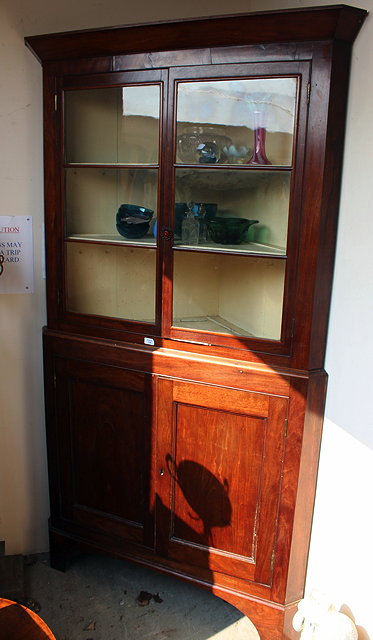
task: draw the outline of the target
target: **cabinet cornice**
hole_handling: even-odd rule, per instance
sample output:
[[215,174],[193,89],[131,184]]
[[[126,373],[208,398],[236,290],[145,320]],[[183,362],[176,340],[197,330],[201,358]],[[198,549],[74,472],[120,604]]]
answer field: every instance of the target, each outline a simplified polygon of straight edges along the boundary
[[344,5],[329,6],[259,13],[250,13],[225,16],[213,16],[201,18],[153,23],[145,25],[138,24],[98,29],[30,36],[25,38],[26,44],[41,62],[47,62],[68,59],[105,56],[122,54],[200,48],[208,43],[209,47],[254,44],[324,40],[342,40],[348,42],[353,42],[363,22],[367,12],[361,9]]

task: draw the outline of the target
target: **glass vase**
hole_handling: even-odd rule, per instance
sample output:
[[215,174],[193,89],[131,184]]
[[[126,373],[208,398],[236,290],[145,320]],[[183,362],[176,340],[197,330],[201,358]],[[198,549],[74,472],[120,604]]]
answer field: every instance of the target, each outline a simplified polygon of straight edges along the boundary
[[263,115],[261,111],[254,111],[254,145],[252,154],[249,160],[248,159],[248,164],[266,165],[270,165],[272,164],[268,158],[267,158],[265,146],[266,136],[266,129],[263,125]]

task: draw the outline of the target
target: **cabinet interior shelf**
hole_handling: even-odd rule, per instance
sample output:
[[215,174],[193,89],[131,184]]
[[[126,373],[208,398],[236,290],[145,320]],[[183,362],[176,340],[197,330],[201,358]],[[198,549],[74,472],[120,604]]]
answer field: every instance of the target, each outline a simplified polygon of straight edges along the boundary
[[191,246],[177,243],[174,245],[174,249],[181,250],[198,251],[207,252],[252,255],[263,255],[273,257],[287,258],[285,249],[269,245],[254,242],[237,244],[219,244],[207,241],[206,243]]
[[269,172],[276,171],[283,171],[288,172],[293,169],[293,165],[262,164],[238,163],[195,163],[189,164],[177,162],[174,166],[178,169],[182,168],[203,171],[207,171],[216,170],[221,171],[229,169],[240,171],[265,171]]
[[254,334],[234,324],[220,316],[210,316],[206,316],[183,318],[176,318],[173,323],[173,327],[177,328],[190,329],[196,331],[217,332],[229,335],[234,335],[248,337],[255,337]]
[[156,239],[152,236],[147,236],[137,239],[127,239],[117,234],[74,234],[69,236],[65,239],[70,242],[82,242],[89,243],[108,244],[132,246],[151,248],[156,248]]
[[[175,168],[180,169],[187,169],[201,171],[223,171],[228,169],[238,171],[268,172],[279,171],[288,172],[294,168],[290,165],[278,165],[250,164],[228,163],[216,164],[212,163],[198,164],[193,164],[175,163]],[[111,168],[116,169],[121,168],[125,169],[127,168],[132,169],[136,168],[143,169],[156,169],[160,166],[156,163],[143,163],[99,162],[64,162],[64,168],[106,168]]]
[[[254,242],[248,243],[244,243],[237,245],[219,244],[208,242],[194,246],[175,243],[173,248],[177,250],[220,253],[239,254],[283,258],[287,258],[285,249],[269,245]],[[91,243],[121,245],[149,248],[156,248],[157,245],[156,240],[153,236],[147,236],[137,239],[126,239],[115,234],[72,234],[65,239],[69,242],[78,242]]]
[[132,169],[136,168],[143,169],[156,169],[160,166],[156,163],[137,163],[106,162],[68,162],[64,164],[64,168],[98,168],[96,169],[105,168],[103,169],[111,168],[115,169],[122,168],[127,169],[125,168]]

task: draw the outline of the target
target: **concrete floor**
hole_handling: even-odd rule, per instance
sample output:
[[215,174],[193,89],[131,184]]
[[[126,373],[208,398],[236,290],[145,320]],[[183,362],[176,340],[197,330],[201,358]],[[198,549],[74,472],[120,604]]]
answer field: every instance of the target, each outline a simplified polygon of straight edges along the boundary
[[[50,568],[46,556],[40,556],[25,567],[25,596],[38,602],[41,608],[39,614],[50,627],[58,640],[259,640],[259,636],[252,623],[235,608],[207,592],[183,582],[134,565],[117,560],[98,556],[87,556],[75,561],[65,574]],[[140,605],[137,600],[141,592],[155,595],[147,604]]]

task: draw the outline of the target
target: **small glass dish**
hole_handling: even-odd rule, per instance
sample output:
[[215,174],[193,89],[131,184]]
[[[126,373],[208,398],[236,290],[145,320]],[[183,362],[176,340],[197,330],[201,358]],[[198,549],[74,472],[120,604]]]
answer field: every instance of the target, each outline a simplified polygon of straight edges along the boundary
[[208,164],[223,163],[227,161],[228,150],[232,143],[231,139],[228,136],[218,133],[214,126],[194,126],[187,132],[179,136],[177,140],[177,148],[179,157],[183,163],[192,164],[198,163],[203,164]]

